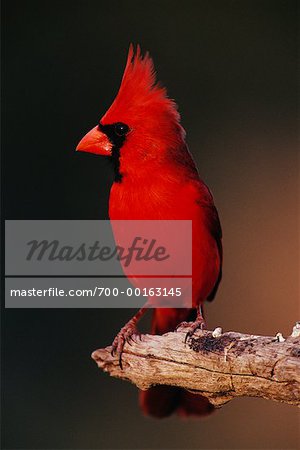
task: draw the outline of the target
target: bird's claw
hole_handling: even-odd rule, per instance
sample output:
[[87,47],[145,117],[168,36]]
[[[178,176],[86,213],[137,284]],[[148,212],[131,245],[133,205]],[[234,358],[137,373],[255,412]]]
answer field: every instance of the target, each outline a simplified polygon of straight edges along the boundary
[[192,322],[187,322],[185,321],[180,323],[176,326],[175,331],[177,331],[181,328],[190,328]]
[[203,319],[198,319],[194,322],[189,324],[189,327],[190,329],[186,334],[184,342],[185,344],[192,338],[194,334],[198,329],[202,330],[206,329],[206,325],[204,319],[202,318]]
[[112,348],[111,353],[112,356],[119,355],[119,364],[121,369],[123,369],[122,362],[122,356],[124,347],[126,343],[131,346],[132,346],[132,342],[137,343],[136,339],[139,338],[141,341],[141,335],[135,326],[131,324],[126,324],[120,331],[116,336],[112,344]]

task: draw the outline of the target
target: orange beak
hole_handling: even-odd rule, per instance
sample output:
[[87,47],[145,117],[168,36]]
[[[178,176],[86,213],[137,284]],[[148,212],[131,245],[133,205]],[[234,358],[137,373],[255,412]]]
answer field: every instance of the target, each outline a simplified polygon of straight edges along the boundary
[[80,151],[92,153],[100,155],[111,156],[112,145],[107,136],[99,130],[98,126],[96,126],[87,133],[82,139],[76,147],[76,151]]

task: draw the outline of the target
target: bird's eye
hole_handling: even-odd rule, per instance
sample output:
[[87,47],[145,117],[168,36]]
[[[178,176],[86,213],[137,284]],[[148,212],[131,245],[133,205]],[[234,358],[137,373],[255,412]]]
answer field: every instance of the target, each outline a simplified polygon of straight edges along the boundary
[[120,136],[124,136],[128,133],[129,129],[129,128],[126,124],[122,123],[119,122],[114,125],[114,128],[116,135]]

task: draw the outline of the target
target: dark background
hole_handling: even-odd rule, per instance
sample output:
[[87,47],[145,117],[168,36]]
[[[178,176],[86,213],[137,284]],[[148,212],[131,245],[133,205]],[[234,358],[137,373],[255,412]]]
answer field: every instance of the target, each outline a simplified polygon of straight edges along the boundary
[[[275,335],[278,331],[289,334],[297,317],[299,296],[298,171],[297,136],[297,1],[190,1],[31,1],[4,0],[3,5],[3,99],[4,209],[6,219],[94,219],[107,217],[107,202],[112,175],[105,160],[74,152],[77,141],[99,120],[111,103],[118,89],[130,41],[138,43],[152,54],[159,77],[179,106],[190,147],[202,176],[214,193],[224,231],[224,278],[216,300],[207,309],[209,327],[220,325],[226,330]],[[298,416],[295,408],[258,399],[235,400],[207,419],[181,421],[175,417],[160,421],[143,417],[137,407],[137,391],[133,386],[101,374],[90,359],[90,351],[110,343],[119,329],[132,314],[132,310],[24,310],[4,310],[2,315],[3,347],[3,403],[2,426],[3,448],[50,449],[159,448],[224,448],[229,449],[256,448],[289,449],[298,447]]]

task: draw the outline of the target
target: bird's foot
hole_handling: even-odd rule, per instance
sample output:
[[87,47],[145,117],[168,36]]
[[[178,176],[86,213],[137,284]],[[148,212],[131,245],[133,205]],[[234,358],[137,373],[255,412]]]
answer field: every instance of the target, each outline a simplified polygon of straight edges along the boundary
[[182,322],[176,327],[176,331],[180,328],[188,328],[188,332],[186,333],[185,340],[184,342],[187,343],[187,342],[194,334],[198,329],[202,330],[206,329],[206,325],[205,321],[203,317],[197,317],[197,319],[193,322]]
[[121,328],[120,332],[116,335],[112,344],[112,348],[111,352],[112,356],[117,355],[119,355],[119,364],[121,369],[123,369],[122,364],[122,355],[125,343],[132,345],[131,342],[136,342],[137,338],[141,339],[141,335],[139,331],[138,331],[134,322],[128,322],[125,326]]
[[193,322],[188,322],[184,321],[180,323],[176,326],[175,331],[177,331],[181,328],[190,328],[190,327]]
[[205,321],[203,317],[199,318],[198,317],[194,323],[193,321],[191,325],[190,323],[190,329],[186,334],[184,343],[185,342],[186,344],[188,340],[191,339],[196,331],[196,330],[201,329],[199,330],[204,330],[206,329],[206,325]]

